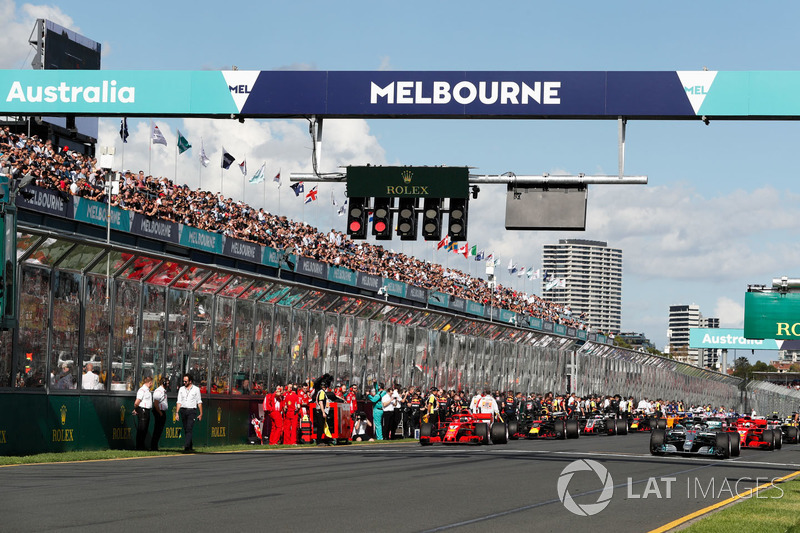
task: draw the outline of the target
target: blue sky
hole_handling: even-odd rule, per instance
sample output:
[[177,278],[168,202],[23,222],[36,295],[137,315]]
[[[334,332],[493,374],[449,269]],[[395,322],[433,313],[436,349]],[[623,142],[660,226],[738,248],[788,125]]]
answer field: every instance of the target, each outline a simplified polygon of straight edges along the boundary
[[[141,2],[126,5],[89,0],[25,4],[12,0],[0,0],[0,18],[6,31],[0,37],[0,68],[30,68],[31,48],[26,44],[36,17],[48,18],[102,43],[104,69],[201,70],[248,69],[391,70],[702,70],[798,70],[796,22],[800,5],[781,3],[779,12],[744,2],[691,2],[507,2],[492,4],[473,2],[266,2],[230,10],[216,2]],[[586,232],[506,232],[503,226],[503,186],[485,187],[470,208],[469,242],[500,257],[504,268],[510,259],[519,265],[541,267],[541,246],[567,237],[601,240],[623,250],[623,331],[645,332],[661,349],[666,344],[668,305],[697,303],[705,316],[719,316],[723,327],[742,327],[744,293],[748,284],[768,284],[774,276],[798,277],[800,210],[797,191],[800,124],[793,122],[721,122],[629,121],[627,134],[625,174],[649,176],[647,186],[591,186]],[[617,124],[613,121],[524,121],[343,120],[326,122],[322,152],[323,171],[349,164],[469,165],[479,173],[561,173],[614,174],[617,170]],[[222,144],[240,160],[246,158],[250,175],[265,162],[268,176],[310,171],[310,142],[304,120],[214,121],[194,120],[157,120],[172,148],[178,127],[195,147],[178,161],[179,182],[209,189],[305,220],[321,229],[344,229],[344,219],[334,216],[329,194],[342,198],[342,186],[320,185],[322,204],[304,207],[286,187],[247,185],[238,172],[201,168],[197,160],[201,139],[211,160],[217,162]],[[99,145],[115,146],[121,165],[172,177],[175,173],[174,150],[157,147],[148,155],[149,123],[131,120],[131,136],[122,162],[117,120],[102,120]],[[430,244],[392,241],[388,246],[480,275],[484,265],[435,252]],[[540,286],[502,272],[500,282],[541,295]]]

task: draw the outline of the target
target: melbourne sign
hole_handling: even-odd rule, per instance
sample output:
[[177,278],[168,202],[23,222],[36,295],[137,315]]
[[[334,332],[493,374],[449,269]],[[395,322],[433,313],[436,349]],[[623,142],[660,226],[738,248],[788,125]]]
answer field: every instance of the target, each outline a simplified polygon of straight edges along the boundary
[[751,339],[800,339],[800,294],[796,293],[762,292],[746,292],[745,297],[744,337]]
[[421,198],[466,198],[469,194],[469,172],[467,167],[424,167],[372,166],[352,166],[347,168],[347,189],[349,197],[382,197]]
[[741,349],[776,350],[780,349],[779,343],[773,339],[764,340],[762,339],[750,339],[746,338],[742,329],[713,328],[690,328],[689,333],[690,334],[689,343],[690,348],[727,349]]

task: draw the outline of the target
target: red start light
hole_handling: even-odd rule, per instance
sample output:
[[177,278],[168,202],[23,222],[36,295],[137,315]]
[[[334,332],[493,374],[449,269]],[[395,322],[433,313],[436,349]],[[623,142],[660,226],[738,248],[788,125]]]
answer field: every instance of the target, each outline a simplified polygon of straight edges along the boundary
[[351,232],[358,232],[361,228],[361,224],[359,221],[355,220],[351,222],[350,223],[349,228]]
[[375,223],[375,230],[380,233],[385,231],[387,226],[386,227],[386,223],[382,221],[379,221]]

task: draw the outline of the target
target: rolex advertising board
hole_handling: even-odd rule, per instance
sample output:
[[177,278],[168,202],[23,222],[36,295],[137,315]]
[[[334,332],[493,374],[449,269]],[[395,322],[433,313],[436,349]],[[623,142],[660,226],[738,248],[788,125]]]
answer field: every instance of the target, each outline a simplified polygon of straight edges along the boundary
[[349,166],[347,170],[347,197],[390,197],[413,198],[466,198],[469,194],[469,171],[467,167],[430,167],[370,166]]

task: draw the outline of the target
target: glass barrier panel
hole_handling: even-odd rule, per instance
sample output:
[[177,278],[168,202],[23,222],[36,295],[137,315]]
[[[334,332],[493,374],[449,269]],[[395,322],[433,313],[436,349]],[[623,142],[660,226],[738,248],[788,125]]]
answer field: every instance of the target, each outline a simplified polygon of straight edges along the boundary
[[102,252],[101,248],[84,244],[78,244],[77,246],[69,251],[67,256],[58,264],[59,270],[64,270],[81,271],[97,257]]
[[44,388],[48,382],[46,374],[47,357],[48,325],[50,313],[50,270],[23,265],[21,269],[21,274],[19,294],[19,341],[17,347],[17,360],[21,362],[19,371],[16,379],[15,386],[29,388]]
[[208,392],[212,394],[225,394],[230,393],[231,383],[230,379],[231,367],[231,354],[233,334],[234,299],[230,298],[217,297],[214,318],[214,350],[212,354],[212,369],[210,379],[212,380]]
[[138,256],[125,270],[120,276],[122,278],[126,278],[132,281],[141,281],[149,276],[157,266],[161,264],[161,260],[143,256]]
[[[12,387],[12,330],[2,330],[0,333],[0,388]],[[16,386],[24,386],[24,381],[23,384]]]
[[135,390],[134,378],[136,369],[138,349],[138,331],[140,316],[141,284],[136,281],[117,278],[115,282],[113,328],[113,350],[111,356],[111,376],[110,391],[131,391]]
[[155,383],[159,383],[164,371],[164,362],[166,327],[166,287],[154,285],[145,282],[142,289],[143,304],[141,348],[141,372],[137,389],[141,386],[145,377],[152,377]]
[[294,309],[293,311],[291,341],[287,378],[287,383],[300,383],[308,377],[306,373],[306,360],[308,345],[308,312],[304,310]]
[[[333,376],[336,376],[336,369],[339,352],[339,316],[333,313],[324,313],[324,337],[323,360],[323,367],[320,374],[328,373]],[[342,383],[346,383],[346,380],[336,379]],[[315,375],[311,374],[312,378]]]
[[373,382],[367,380],[368,368],[368,346],[369,340],[368,321],[360,318],[355,318],[355,334],[353,350],[353,382],[357,387],[362,388],[368,391],[374,386]]
[[50,371],[53,378],[53,384],[52,389],[59,390],[77,389],[79,361],[80,297],[81,276],[76,273],[60,271],[56,271],[54,275],[53,292],[53,303]]
[[192,316],[191,351],[189,360],[184,363],[185,372],[191,373],[193,377],[193,383],[201,388],[201,393],[208,391],[208,377],[209,362],[211,358],[214,302],[213,294],[195,292],[193,297]]
[[168,292],[167,305],[168,317],[166,347],[165,375],[170,381],[168,392],[177,391],[181,385],[184,361],[188,361],[190,343],[189,326],[191,319],[192,305],[192,293],[186,290],[180,290],[171,287]]
[[[338,382],[360,385],[353,380],[352,368],[353,366],[353,355],[355,340],[355,334],[354,317],[339,315],[339,332],[338,353],[335,378]],[[358,387],[363,392],[364,388]]]
[[275,306],[275,312],[274,333],[271,378],[269,388],[270,392],[278,385],[286,385],[287,381],[287,375],[288,355],[290,350],[291,336],[291,318],[292,308],[284,306]]
[[252,391],[252,373],[254,337],[254,304],[253,300],[240,299],[236,301],[236,322],[234,340],[234,349],[232,383],[233,387],[232,393],[236,395],[250,395]]
[[272,326],[274,305],[263,302],[256,302],[255,334],[253,374],[253,395],[264,395],[268,384],[271,358],[272,340]]
[[[323,374],[324,363],[325,355],[323,346],[325,329],[324,328],[324,314],[320,312],[309,312],[308,331],[308,340],[306,352],[307,366],[306,376],[311,379],[315,379]],[[305,378],[298,382],[299,383],[303,382]]]
[[[107,381],[109,366],[109,346],[111,329],[110,296],[110,288],[107,277],[91,274],[85,276],[85,290],[84,303],[85,307],[83,361],[82,367],[84,373],[81,382],[81,390],[105,390]],[[85,377],[89,373],[97,374],[97,379],[91,376]]]
[[66,253],[73,247],[73,242],[51,238],[47,238],[27,257],[26,263],[45,266],[52,266]]

